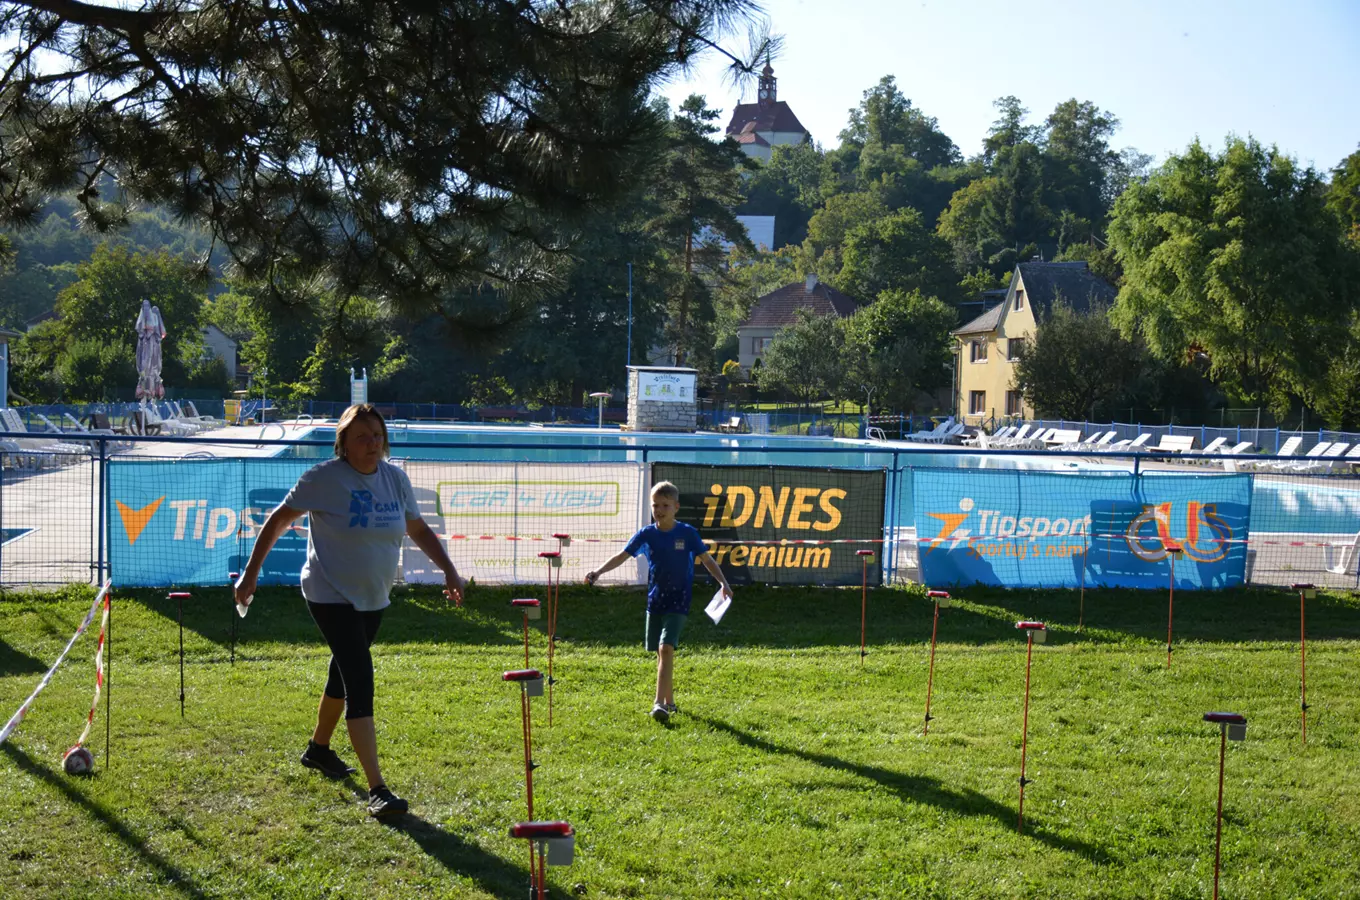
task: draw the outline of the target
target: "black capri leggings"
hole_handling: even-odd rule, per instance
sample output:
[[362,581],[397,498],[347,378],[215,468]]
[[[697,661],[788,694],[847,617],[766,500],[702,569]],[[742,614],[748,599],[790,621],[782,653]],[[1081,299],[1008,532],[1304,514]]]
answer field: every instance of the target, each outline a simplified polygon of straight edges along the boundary
[[383,611],[359,611],[349,604],[319,604],[308,601],[308,609],[332,652],[324,694],[330,698],[346,700],[346,719],[373,717],[374,687],[373,665],[370,648],[380,626]]

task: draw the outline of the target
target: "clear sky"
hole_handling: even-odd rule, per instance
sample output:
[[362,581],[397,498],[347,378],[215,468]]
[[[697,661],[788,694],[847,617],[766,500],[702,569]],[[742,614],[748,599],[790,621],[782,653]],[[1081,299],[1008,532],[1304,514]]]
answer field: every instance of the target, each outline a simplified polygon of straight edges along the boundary
[[[1111,142],[1116,149],[1132,146],[1161,160],[1198,138],[1220,149],[1227,134],[1252,135],[1326,171],[1360,146],[1360,0],[1121,0],[1052,0],[1043,4],[971,0],[765,0],[761,4],[785,42],[782,55],[773,61],[779,92],[817,143],[833,149],[850,110],[883,75],[895,75],[899,88],[971,157],[996,116],[991,101],[1008,94],[1018,96],[1036,124],[1065,99],[1090,100],[1122,122]],[[723,82],[721,58],[710,54],[683,80],[674,81],[665,92],[674,107],[690,93],[702,93],[712,107],[722,108],[724,128],[739,94]],[[744,101],[755,100],[751,85]]]

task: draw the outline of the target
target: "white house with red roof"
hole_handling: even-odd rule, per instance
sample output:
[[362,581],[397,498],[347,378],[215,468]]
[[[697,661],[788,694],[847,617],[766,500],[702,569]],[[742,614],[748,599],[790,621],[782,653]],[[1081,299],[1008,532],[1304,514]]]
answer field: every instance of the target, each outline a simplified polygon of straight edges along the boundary
[[854,299],[819,281],[815,274],[810,274],[805,281],[788,284],[758,299],[753,306],[747,319],[738,326],[739,354],[738,362],[748,372],[758,359],[762,359],[766,349],[780,330],[797,322],[799,309],[806,310],[815,317],[833,315],[842,318],[851,316],[858,306]]

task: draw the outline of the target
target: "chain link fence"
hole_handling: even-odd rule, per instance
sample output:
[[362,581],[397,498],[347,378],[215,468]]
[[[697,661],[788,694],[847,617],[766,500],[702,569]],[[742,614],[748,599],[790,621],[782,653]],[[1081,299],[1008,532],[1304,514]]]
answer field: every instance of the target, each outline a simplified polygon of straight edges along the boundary
[[[877,469],[887,477],[879,564],[886,580],[920,581],[920,548],[958,511],[946,504],[939,510],[918,506],[911,486],[917,469],[1004,469],[1026,496],[1041,497],[1044,476],[1133,475],[1132,501],[1167,475],[1188,476],[1189,483],[1230,476],[1250,483],[1250,528],[1231,540],[1247,542],[1246,582],[1280,586],[1304,580],[1337,587],[1360,587],[1356,550],[1360,532],[1360,483],[1355,466],[1340,459],[1317,474],[1300,470],[1296,458],[1253,457],[1251,472],[1232,474],[1217,462],[1153,454],[1109,454],[1088,458],[1043,451],[954,452],[893,444],[748,438],[740,446],[700,444],[694,437],[607,445],[572,443],[574,433],[537,431],[540,443],[478,443],[475,433],[458,446],[426,442],[417,430],[395,448],[421,485],[422,511],[430,525],[474,559],[521,560],[506,567],[508,582],[540,579],[537,551],[552,545],[554,532],[590,534],[592,553],[618,549],[634,527],[646,521],[650,463],[673,462],[767,467],[775,477],[792,470]],[[0,435],[0,586],[11,589],[40,584],[95,583],[108,574],[156,584],[156,576],[129,575],[125,551],[164,540],[165,553],[220,552],[203,570],[212,583],[223,583],[248,555],[258,526],[305,468],[330,453],[330,440],[227,440],[208,433],[198,438],[68,436],[62,440],[12,432]],[[518,491],[516,513],[491,519],[451,518],[449,485],[508,485]],[[815,504],[814,498],[752,484],[748,495],[773,518],[791,504]],[[280,551],[279,581],[293,580],[305,553],[305,531]],[[563,504],[607,503],[614,519],[571,518]],[[806,541],[824,534],[772,532],[775,541]],[[405,578],[428,577],[428,565],[404,565]],[[1194,529],[1194,518],[1174,527]]]

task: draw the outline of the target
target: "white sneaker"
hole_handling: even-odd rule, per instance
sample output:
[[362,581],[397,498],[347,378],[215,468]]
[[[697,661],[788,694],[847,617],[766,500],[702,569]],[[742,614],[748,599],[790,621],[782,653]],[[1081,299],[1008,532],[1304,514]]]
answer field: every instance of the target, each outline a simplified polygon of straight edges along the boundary
[[670,713],[664,704],[656,703],[651,711],[651,717],[659,723],[665,724],[669,723]]

